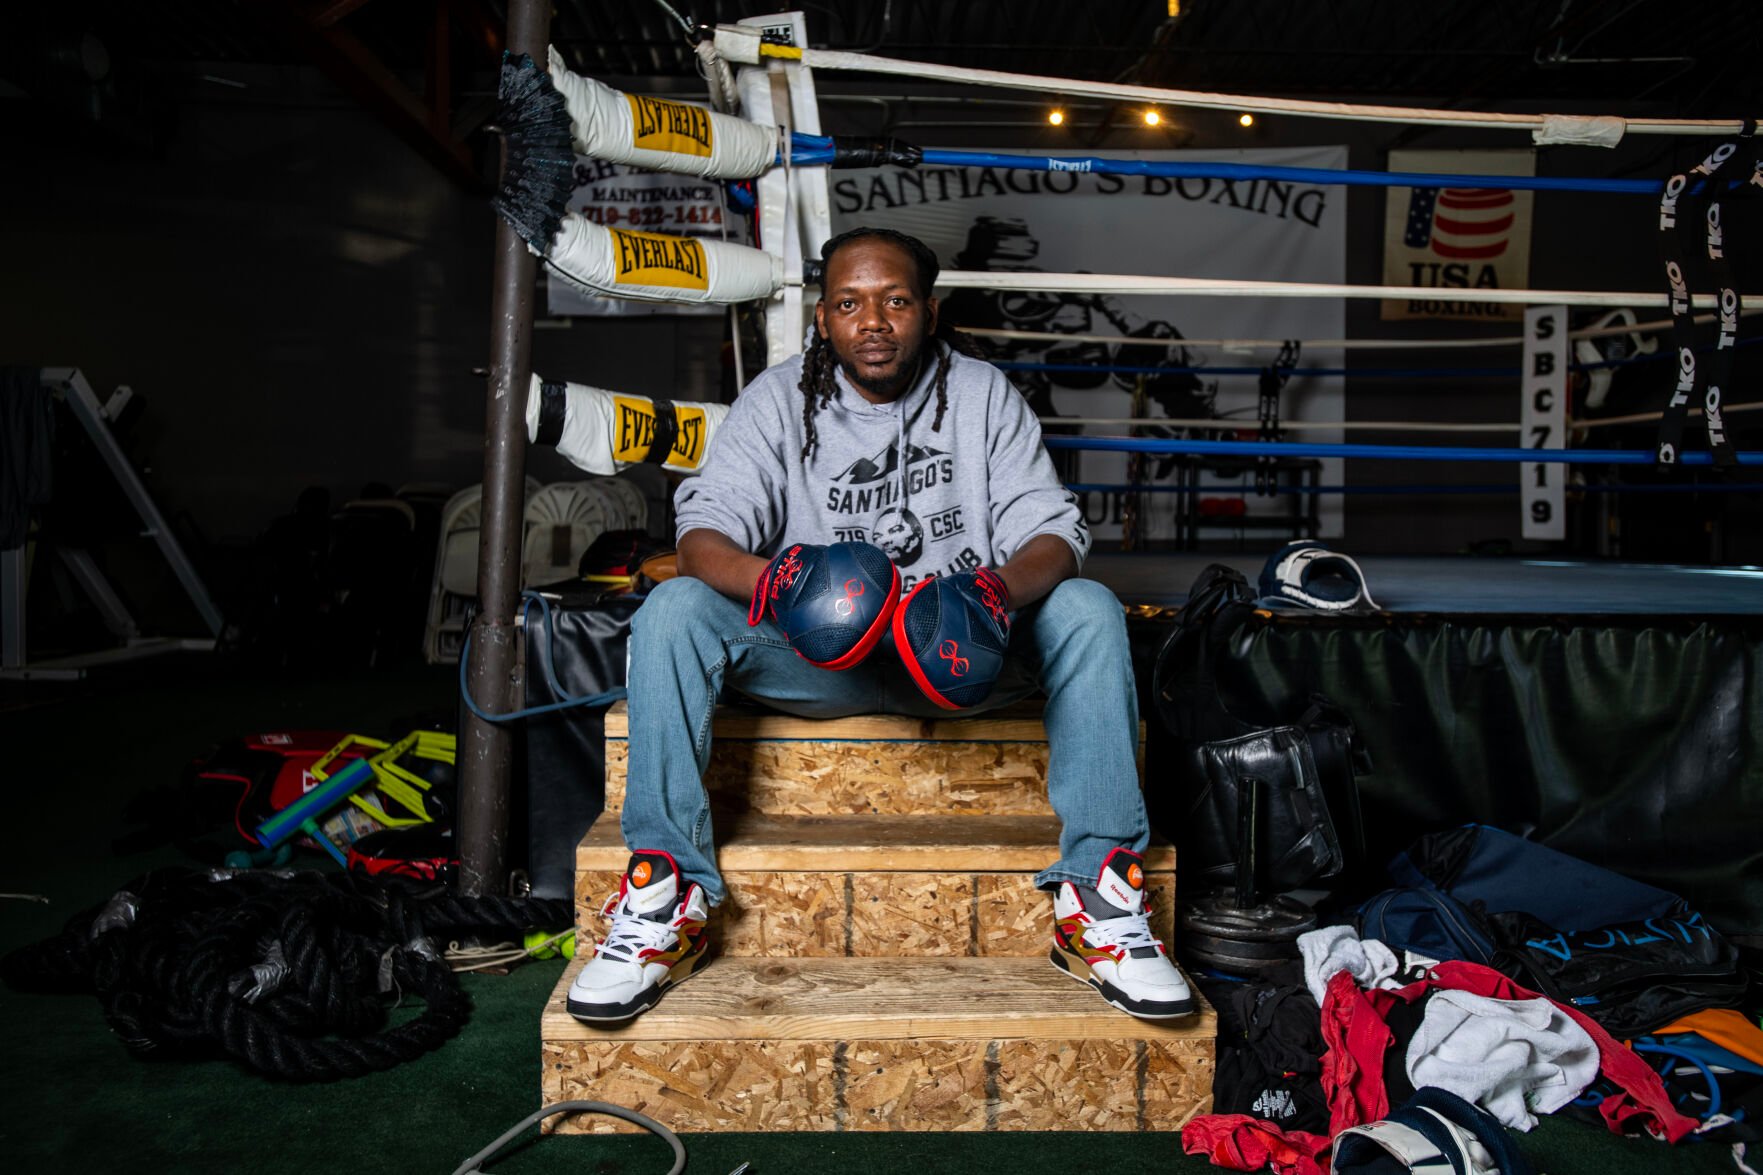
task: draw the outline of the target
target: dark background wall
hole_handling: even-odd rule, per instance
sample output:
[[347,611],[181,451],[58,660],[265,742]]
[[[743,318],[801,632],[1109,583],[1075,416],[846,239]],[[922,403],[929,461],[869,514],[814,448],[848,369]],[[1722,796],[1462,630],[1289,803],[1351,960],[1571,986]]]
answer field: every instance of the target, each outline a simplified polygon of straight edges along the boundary
[[[473,372],[487,364],[493,216],[485,199],[452,183],[321,77],[306,69],[244,71],[232,66],[228,77],[249,76],[248,101],[216,86],[219,100],[182,103],[162,154],[107,140],[56,145],[54,156],[0,188],[0,256],[6,257],[6,312],[0,316],[0,356],[5,362],[79,366],[102,395],[126,383],[147,401],[138,422],[138,454],[152,466],[151,486],[168,511],[189,510],[215,540],[248,538],[291,505],[302,486],[323,485],[341,502],[367,482],[471,484],[480,478],[485,381]],[[624,390],[695,398],[716,392],[721,321],[658,318],[574,323],[534,334],[535,370]],[[570,476],[567,464],[535,452],[532,471],[544,481]]]

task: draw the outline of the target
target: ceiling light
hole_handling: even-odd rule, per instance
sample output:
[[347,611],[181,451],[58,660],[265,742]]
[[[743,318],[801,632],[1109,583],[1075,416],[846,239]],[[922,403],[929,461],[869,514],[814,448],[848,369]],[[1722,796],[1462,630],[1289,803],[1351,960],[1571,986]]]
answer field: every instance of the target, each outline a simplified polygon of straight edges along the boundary
[[1159,126],[1161,120],[1161,115],[1155,110],[1146,110],[1143,115],[1144,124],[1151,127]]
[[1255,119],[1252,113],[1245,112],[1239,116],[1238,123],[1245,128],[1249,128],[1254,125]]
[[1059,126],[1063,124],[1066,116],[1063,110],[1058,109],[1054,109],[1049,112],[1047,117],[1050,124],[1054,126]]

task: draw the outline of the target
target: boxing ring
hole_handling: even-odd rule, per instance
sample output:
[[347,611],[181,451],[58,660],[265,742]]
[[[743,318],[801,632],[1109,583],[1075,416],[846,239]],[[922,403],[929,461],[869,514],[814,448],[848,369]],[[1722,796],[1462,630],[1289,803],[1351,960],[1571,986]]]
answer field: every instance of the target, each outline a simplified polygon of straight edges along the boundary
[[[1370,591],[1382,610],[1398,614],[1573,617],[1579,625],[1594,617],[1763,617],[1763,567],[1722,568],[1521,557],[1433,556],[1357,556]],[[1236,568],[1253,584],[1266,561],[1261,555],[1169,553],[1151,556],[1097,550],[1086,560],[1084,574],[1106,584],[1128,605],[1151,609],[1179,608],[1186,601],[1187,589],[1207,564],[1218,563]]]
[[[1088,369],[1130,384],[1184,377],[1255,376],[1263,392],[1256,419],[1144,414],[1140,394],[1130,415],[1044,417],[1050,451],[1128,453],[1125,481],[1072,481],[1072,490],[1125,494],[1137,512],[1174,498],[1211,499],[1213,533],[1232,532],[1228,498],[1293,498],[1292,532],[1215,555],[1145,551],[1127,528],[1120,552],[1099,545],[1085,568],[1127,604],[1142,683],[1189,585],[1207,562],[1233,563],[1252,580],[1282,538],[1315,535],[1314,499],[1326,495],[1520,495],[1526,538],[1560,541],[1568,512],[1627,495],[1731,497],[1763,492],[1763,454],[1739,443],[1763,401],[1731,394],[1754,365],[1744,327],[1760,297],[1742,290],[1723,252],[1741,226],[1720,221],[1729,190],[1763,184],[1750,122],[1508,114],[1314,103],[1025,77],[774,44],[747,24],[699,31],[698,50],[710,88],[709,108],[623,94],[530,56],[510,58],[502,79],[508,162],[495,206],[527,250],[551,273],[597,296],[765,307],[767,364],[800,352],[818,271],[812,257],[829,234],[827,170],[932,165],[1386,187],[1432,186],[1466,195],[1500,189],[1654,201],[1660,225],[1658,287],[1647,290],[1484,289],[1473,300],[1525,307],[1522,332],[1474,339],[1336,338],[1301,340],[982,328],[971,333],[996,342],[1094,342],[1111,358]],[[1272,722],[1312,692],[1325,692],[1357,718],[1378,764],[1365,793],[1373,849],[1392,850],[1426,829],[1469,820],[1532,828],[1552,844],[1681,892],[1739,934],[1763,934],[1763,850],[1753,843],[1763,806],[1763,570],[1568,559],[1368,556],[1360,561],[1381,609],[1367,616],[1261,615],[1235,639],[1226,690]],[[1649,178],[1400,173],[952,151],[820,135],[811,79],[815,70],[857,71],[1126,101],[1523,133],[1538,145],[1612,146],[1628,134],[1703,139],[1694,168]],[[597,475],[645,463],[691,477],[713,446],[725,405],[684,403],[534,373],[511,388],[528,436]],[[569,211],[569,176],[576,154],[723,181],[752,201],[759,245],[605,228]],[[1359,378],[1492,380],[1521,389],[1522,413],[1502,421],[1292,420],[1278,410],[1286,379],[1349,375]],[[1101,297],[1359,299],[1408,298],[1413,287],[1121,274],[947,269],[937,289]],[[1321,481],[1322,461],[1518,466],[1519,478],[1472,483]],[[1658,411],[1619,414],[1599,410],[1610,373],[1643,369],[1659,373]],[[1158,481],[1145,470],[1160,458],[1188,468],[1229,468],[1236,479]],[[1351,355],[1417,352],[1422,362],[1396,366],[1348,362]],[[1412,444],[1357,443],[1353,432],[1412,434]],[[1470,352],[1474,362],[1449,367],[1424,361],[1443,351]],[[1009,372],[1057,371],[1059,364],[1003,361]],[[1574,327],[1571,310],[1609,312]]]

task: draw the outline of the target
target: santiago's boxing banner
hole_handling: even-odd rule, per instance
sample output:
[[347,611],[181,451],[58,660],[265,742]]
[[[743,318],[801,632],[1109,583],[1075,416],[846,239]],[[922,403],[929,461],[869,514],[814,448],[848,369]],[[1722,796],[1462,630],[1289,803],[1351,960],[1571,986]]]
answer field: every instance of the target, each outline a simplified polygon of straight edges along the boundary
[[[679,236],[695,236],[722,240],[725,219],[728,227],[727,240],[736,244],[750,244],[746,218],[726,215],[720,181],[644,170],[577,155],[574,192],[569,207],[591,223],[613,229]],[[547,268],[547,310],[553,316],[710,315],[726,313],[725,307],[710,303],[675,303],[592,296]]]
[[[1382,302],[1383,320],[1435,318],[1481,320],[1516,320],[1523,316],[1523,306],[1474,301],[1476,289],[1517,289],[1528,288],[1533,192],[1525,191],[1443,188],[1391,188],[1386,190],[1383,284],[1416,286],[1415,297]],[[1390,151],[1387,167],[1391,172],[1534,176],[1535,152],[1523,149],[1474,151]]]
[[[948,269],[1109,273],[1337,283],[1345,280],[1345,188],[1278,182],[1106,176],[1080,172],[923,167],[834,172],[832,184],[834,232],[865,224],[892,227],[923,238]],[[1147,417],[1233,418],[1252,440],[1258,424],[1258,369],[1274,360],[1274,352],[1204,345],[1193,347],[992,340],[996,360],[1077,370],[1009,370],[1008,374],[1041,416],[1127,418],[1138,375],[1093,370],[1096,366],[1174,367],[1146,377]],[[944,290],[942,314],[957,325],[1080,335],[1136,335],[1153,343],[1175,339],[1340,339],[1345,331],[1341,299],[1167,297]],[[1252,461],[1201,467],[1199,495],[1138,494],[1138,535],[1154,541],[1176,538],[1177,500],[1205,510],[1199,537],[1231,537],[1246,529],[1230,523],[1238,509],[1253,515],[1284,515],[1309,503],[1256,495]],[[1346,167],[1345,147],[1217,151],[1093,152],[1122,158],[1220,161],[1236,163],[1338,169]],[[1299,376],[1285,384],[1279,408],[1284,420],[1342,420],[1342,379]],[[1055,453],[1055,462],[1069,484],[1122,484],[1129,478],[1126,453]],[[1116,490],[1079,493],[1087,517],[1098,539],[1119,538],[1127,496]],[[1169,486],[1181,473],[1174,459],[1141,458],[1142,481]],[[1340,496],[1322,497],[1322,535],[1341,534]],[[1295,365],[1340,368],[1342,352],[1304,349]],[[1058,431],[1125,436],[1123,426],[1043,426]],[[1341,483],[1340,461],[1330,458],[1319,474],[1322,484]],[[1337,429],[1289,434],[1305,441],[1339,441]],[[1205,366],[1250,369],[1244,374],[1193,373],[1184,369]],[[1234,430],[1188,430],[1190,436],[1235,440]],[[1270,548],[1285,538],[1275,529],[1263,539]]]

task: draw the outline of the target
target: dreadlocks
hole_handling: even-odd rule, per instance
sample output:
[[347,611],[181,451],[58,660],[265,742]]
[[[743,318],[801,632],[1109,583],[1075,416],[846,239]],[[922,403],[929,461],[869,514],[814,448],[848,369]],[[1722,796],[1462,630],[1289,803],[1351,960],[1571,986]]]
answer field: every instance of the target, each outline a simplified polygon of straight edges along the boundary
[[[816,413],[830,402],[836,391],[837,360],[831,346],[815,325],[805,354],[799,388],[803,394],[803,428],[805,440],[801,456],[806,461],[817,447]],[[847,244],[864,239],[884,240],[904,250],[913,260],[915,273],[914,292],[922,299],[929,300],[941,265],[933,252],[915,237],[886,228],[862,227],[837,235],[825,243],[821,250],[822,265],[830,265],[835,254]],[[977,358],[980,352],[973,339],[940,319],[929,342],[940,343],[934,377],[937,399],[932,431],[939,431],[947,406],[947,379],[954,352]]]

